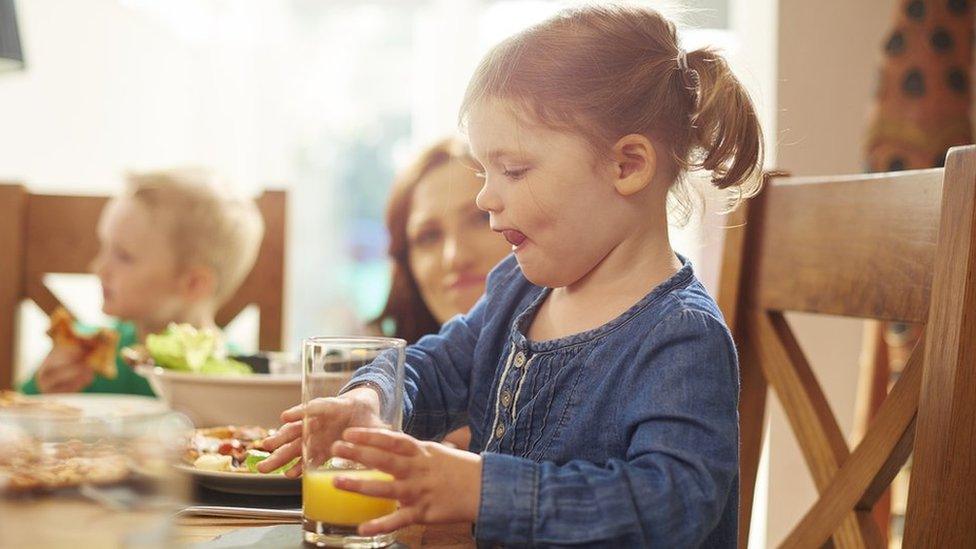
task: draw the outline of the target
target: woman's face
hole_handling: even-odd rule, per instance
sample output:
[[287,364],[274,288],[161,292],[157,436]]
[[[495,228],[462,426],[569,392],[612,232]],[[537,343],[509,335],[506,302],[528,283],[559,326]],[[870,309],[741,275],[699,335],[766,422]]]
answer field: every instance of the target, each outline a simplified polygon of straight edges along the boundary
[[443,323],[455,315],[467,312],[484,292],[487,273],[510,252],[511,247],[500,235],[490,230],[487,213],[480,210],[474,202],[482,183],[473,170],[457,161],[451,161],[432,170],[418,183],[413,193],[411,209],[407,222],[410,267],[425,302],[437,321]]

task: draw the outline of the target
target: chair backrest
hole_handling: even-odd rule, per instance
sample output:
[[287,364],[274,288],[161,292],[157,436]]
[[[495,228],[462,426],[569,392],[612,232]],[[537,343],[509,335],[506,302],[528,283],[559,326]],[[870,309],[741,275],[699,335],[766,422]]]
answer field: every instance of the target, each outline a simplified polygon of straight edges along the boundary
[[[31,299],[48,314],[62,304],[43,282],[47,273],[86,273],[98,250],[96,227],[101,211],[109,198],[102,196],[74,196],[31,194],[21,185],[0,185],[0,254],[4,265],[0,273],[0,389],[12,387],[14,371],[17,311],[22,300]],[[259,345],[261,349],[276,350],[282,347],[282,326],[286,208],[286,193],[282,191],[265,191],[256,201],[265,221],[265,233],[255,265],[239,289],[217,314],[218,325],[225,326],[249,304],[256,304],[260,310]]]
[[[820,178],[771,178],[761,194],[733,214],[725,247],[719,301],[739,347],[741,363],[741,483],[740,548],[747,544],[768,387],[772,389],[783,407],[819,493],[818,500],[786,539],[783,547],[820,547],[831,542],[838,547],[884,547],[886,537],[871,518],[871,509],[914,450],[904,540],[905,547],[950,547],[972,545],[976,514],[976,232],[976,145],[950,149],[944,169]],[[859,444],[850,450],[821,388],[783,315],[787,310],[925,324],[925,333]],[[836,364],[837,368],[856,368],[856,364]]]

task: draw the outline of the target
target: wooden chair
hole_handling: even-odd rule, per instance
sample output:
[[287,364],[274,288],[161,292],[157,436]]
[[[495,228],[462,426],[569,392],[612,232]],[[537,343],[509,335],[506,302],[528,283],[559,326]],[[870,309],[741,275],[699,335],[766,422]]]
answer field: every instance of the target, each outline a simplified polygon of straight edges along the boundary
[[[945,169],[822,178],[772,178],[761,194],[734,214],[725,248],[719,302],[738,343],[741,361],[741,478],[740,547],[746,547],[761,443],[767,387],[771,387],[783,406],[820,496],[781,546],[785,547],[882,547],[886,539],[870,516],[872,507],[914,450],[904,541],[904,547],[976,547],[976,145],[950,149]],[[858,446],[849,449],[821,389],[783,315],[790,311],[924,323],[926,331]]]
[[[0,185],[0,310],[0,389],[13,387],[17,313],[22,300],[31,299],[48,314],[62,304],[44,284],[44,275],[48,273],[86,273],[98,250],[96,227],[100,213],[108,198],[100,196],[70,196],[31,194],[21,185]],[[282,191],[266,191],[256,200],[265,220],[265,235],[254,267],[237,292],[218,312],[217,323],[225,326],[249,304],[256,304],[260,311],[259,344],[260,349],[281,349],[286,208],[286,193]]]

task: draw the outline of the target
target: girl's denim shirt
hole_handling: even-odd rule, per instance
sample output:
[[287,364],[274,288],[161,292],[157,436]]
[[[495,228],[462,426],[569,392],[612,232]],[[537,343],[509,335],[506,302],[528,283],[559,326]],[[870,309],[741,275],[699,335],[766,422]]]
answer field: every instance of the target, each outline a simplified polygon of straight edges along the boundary
[[[554,340],[531,342],[525,335],[536,311],[550,290],[533,285],[524,277],[513,255],[505,259],[489,276],[486,293],[469,313],[446,322],[439,334],[425,337],[406,350],[405,431],[421,439],[438,439],[454,429],[468,425],[473,433],[470,448],[483,456],[481,502],[475,529],[477,541],[512,546],[735,547],[738,509],[738,366],[735,346],[718,307],[695,276],[690,262],[681,255],[682,269],[617,318],[596,329]],[[391,399],[393,371],[382,356],[357,374],[350,386],[371,382]]]

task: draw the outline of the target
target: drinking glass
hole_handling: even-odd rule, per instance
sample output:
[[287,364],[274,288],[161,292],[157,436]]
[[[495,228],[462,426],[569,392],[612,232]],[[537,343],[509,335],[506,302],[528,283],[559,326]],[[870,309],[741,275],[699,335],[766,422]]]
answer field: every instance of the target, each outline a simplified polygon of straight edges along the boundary
[[[380,471],[369,469],[358,463],[331,456],[331,444],[345,427],[380,427],[398,431],[402,429],[403,390],[405,341],[401,339],[376,337],[315,337],[304,340],[302,352],[303,380],[303,402],[306,412],[303,422],[303,527],[305,542],[322,547],[352,547],[371,548],[387,546],[395,541],[395,533],[372,536],[359,536],[356,529],[362,523],[394,512],[398,508],[395,500],[367,496],[338,489],[332,483],[336,476],[370,479],[392,480],[391,476]],[[322,399],[337,396],[355,374],[380,373],[384,380],[380,398],[380,412],[378,417],[353,419],[353,424],[337,426],[328,414],[320,413]]]

